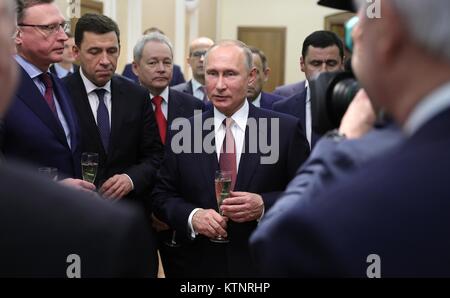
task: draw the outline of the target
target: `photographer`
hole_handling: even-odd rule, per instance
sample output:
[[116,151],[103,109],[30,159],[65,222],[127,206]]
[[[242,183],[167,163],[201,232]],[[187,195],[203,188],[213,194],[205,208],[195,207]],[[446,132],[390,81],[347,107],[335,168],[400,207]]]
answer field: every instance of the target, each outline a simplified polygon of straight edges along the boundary
[[[407,138],[398,145],[366,163],[356,171],[338,178],[319,195],[305,205],[303,200],[296,200],[278,221],[266,228],[265,235],[257,231],[251,240],[253,252],[263,272],[276,276],[429,277],[449,277],[450,243],[447,239],[450,223],[449,184],[447,180],[450,173],[450,136],[448,130],[450,123],[450,28],[447,24],[450,2],[437,0],[424,1],[416,0],[380,0],[382,18],[368,18],[366,6],[361,6],[359,14],[360,21],[353,33],[355,49],[352,61],[357,77],[375,105],[386,110],[402,128]],[[263,221],[258,230],[265,226]]]

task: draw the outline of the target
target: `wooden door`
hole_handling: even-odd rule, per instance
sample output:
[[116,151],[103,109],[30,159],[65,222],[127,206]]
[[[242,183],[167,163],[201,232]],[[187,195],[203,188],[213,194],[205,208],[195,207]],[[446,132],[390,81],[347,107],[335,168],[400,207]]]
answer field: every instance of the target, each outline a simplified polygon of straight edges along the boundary
[[278,86],[284,84],[285,62],[286,36],[286,27],[238,27],[238,39],[250,46],[258,48],[264,52],[267,58],[269,66],[271,70],[268,82],[264,86],[263,90],[267,92],[271,92]]

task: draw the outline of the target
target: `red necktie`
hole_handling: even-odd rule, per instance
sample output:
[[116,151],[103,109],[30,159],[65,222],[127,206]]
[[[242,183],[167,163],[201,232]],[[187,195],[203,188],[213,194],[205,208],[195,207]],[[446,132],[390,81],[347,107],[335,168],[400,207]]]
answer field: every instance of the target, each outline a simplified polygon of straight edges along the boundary
[[223,142],[219,159],[219,165],[221,170],[228,171],[232,172],[232,181],[231,190],[233,190],[236,182],[237,171],[236,162],[236,151],[235,140],[231,130],[231,127],[233,123],[233,118],[225,118],[224,123],[226,131],[224,140]]
[[162,143],[165,144],[167,127],[167,121],[162,111],[161,105],[163,100],[164,99],[160,96],[156,96],[152,98],[152,102],[155,106],[155,116],[159,131]]
[[49,74],[47,73],[42,73],[39,77],[39,78],[44,85],[45,86],[45,90],[44,97],[49,107],[55,116],[57,117],[57,112],[55,104],[53,97],[53,83],[51,78]]

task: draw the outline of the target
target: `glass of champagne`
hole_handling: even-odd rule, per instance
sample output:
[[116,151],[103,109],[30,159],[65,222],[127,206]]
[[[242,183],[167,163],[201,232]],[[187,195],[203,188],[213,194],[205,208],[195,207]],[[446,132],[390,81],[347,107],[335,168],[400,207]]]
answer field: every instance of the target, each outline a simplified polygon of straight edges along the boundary
[[[225,199],[230,196],[232,180],[232,172],[228,171],[218,170],[215,175],[215,190],[217,203],[220,215],[223,215],[222,211],[220,211],[220,207]],[[209,240],[216,243],[227,243],[230,241],[224,237],[218,236]]]
[[94,183],[96,177],[98,165],[99,157],[98,153],[84,152],[81,157],[82,175],[83,180],[92,183]]

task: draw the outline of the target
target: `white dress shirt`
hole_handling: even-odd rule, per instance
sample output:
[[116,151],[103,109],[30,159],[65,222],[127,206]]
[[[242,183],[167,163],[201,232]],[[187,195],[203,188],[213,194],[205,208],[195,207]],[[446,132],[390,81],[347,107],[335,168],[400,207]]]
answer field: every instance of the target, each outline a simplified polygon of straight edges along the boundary
[[[240,159],[243,149],[246,128],[249,110],[249,104],[247,99],[246,99],[243,106],[230,117],[234,120],[231,129],[231,130],[235,140],[236,152],[236,169],[239,169],[239,165]],[[220,157],[220,153],[225,136],[226,129],[223,122],[227,117],[214,107],[214,121],[215,139],[216,151],[218,162]],[[188,225],[191,237],[191,238],[195,238],[197,234],[193,229],[192,220],[193,216],[200,208],[195,208],[190,214],[188,220]]]
[[[158,96],[160,96],[164,99],[163,100],[161,104],[161,108],[166,120],[168,119],[167,117],[168,113],[168,109],[169,93],[169,87],[166,87],[163,92]],[[151,100],[157,95],[154,95],[150,93],[150,98]],[[154,110],[155,112],[155,106],[152,101],[153,112]]]
[[260,92],[256,99],[253,101],[252,102],[253,105],[259,108],[260,108],[261,102],[261,98],[262,92]]
[[69,73],[73,73],[74,71],[73,63],[70,69],[68,70],[64,68],[57,63],[55,63],[54,66],[56,72],[58,77],[59,78],[61,79],[66,77]]
[[307,92],[305,105],[305,129],[306,137],[308,141],[311,150],[312,132],[312,124],[311,105],[311,95],[308,80],[305,80],[305,87]]
[[99,104],[99,99],[95,91],[100,88],[105,90],[104,101],[108,111],[109,116],[110,128],[111,126],[111,112],[112,108],[111,95],[111,80],[106,85],[102,87],[98,87],[87,78],[84,74],[82,69],[80,67],[80,74],[85,87],[91,109],[96,122],[97,124],[97,111]]
[[409,136],[413,135],[416,132],[429,121],[440,113],[446,109],[450,107],[450,82],[447,83],[434,90],[434,91],[423,99],[414,109],[408,118],[403,128],[406,134]]
[[204,90],[204,86],[199,82],[193,78],[191,80],[193,92],[193,96],[203,101],[203,99],[205,95]]

